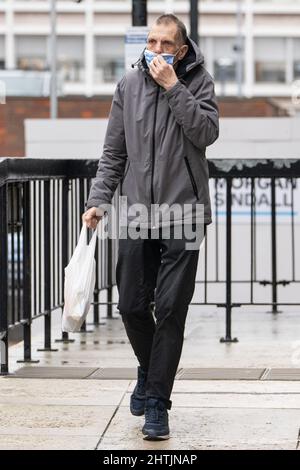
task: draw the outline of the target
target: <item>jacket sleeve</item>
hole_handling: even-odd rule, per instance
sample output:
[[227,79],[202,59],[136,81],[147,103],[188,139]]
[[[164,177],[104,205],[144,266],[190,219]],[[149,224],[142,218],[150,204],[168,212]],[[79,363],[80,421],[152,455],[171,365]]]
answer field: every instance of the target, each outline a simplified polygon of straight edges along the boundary
[[99,161],[98,167],[95,178],[93,179],[89,194],[88,200],[85,205],[87,209],[94,207],[98,207],[104,204],[110,204],[116,189],[124,173],[127,157],[123,115],[123,102],[126,77],[125,75],[119,82],[113,97],[103,148],[103,153]]
[[172,112],[177,122],[182,128],[185,135],[197,148],[202,149],[212,144],[218,138],[219,132],[219,112],[215,94],[213,80],[207,70],[203,68],[204,73],[199,76],[201,81],[194,94],[179,80],[176,83],[173,87],[165,91],[165,95],[167,99]]

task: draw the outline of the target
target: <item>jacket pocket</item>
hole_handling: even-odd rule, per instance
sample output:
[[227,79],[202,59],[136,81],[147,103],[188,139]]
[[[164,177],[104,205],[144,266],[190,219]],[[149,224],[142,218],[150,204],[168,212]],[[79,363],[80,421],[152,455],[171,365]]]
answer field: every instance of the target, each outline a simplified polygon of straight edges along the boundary
[[193,173],[189,162],[187,156],[184,156],[184,159],[189,176],[191,183],[193,191],[197,199],[199,199],[197,186],[195,181]]

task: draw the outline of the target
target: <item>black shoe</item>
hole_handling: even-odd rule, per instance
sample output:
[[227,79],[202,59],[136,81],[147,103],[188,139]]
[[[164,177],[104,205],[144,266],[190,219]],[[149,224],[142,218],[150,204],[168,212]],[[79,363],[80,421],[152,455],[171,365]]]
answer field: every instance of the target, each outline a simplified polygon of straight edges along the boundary
[[146,385],[147,375],[145,371],[139,366],[138,369],[138,374],[137,383],[131,396],[130,401],[130,410],[132,414],[136,416],[140,416],[144,414],[145,403],[146,397],[145,393],[146,391]]
[[169,439],[169,435],[168,414],[167,409],[164,404],[160,399],[156,398],[147,398],[145,406],[145,424],[143,427],[142,432],[145,440],[164,440]]

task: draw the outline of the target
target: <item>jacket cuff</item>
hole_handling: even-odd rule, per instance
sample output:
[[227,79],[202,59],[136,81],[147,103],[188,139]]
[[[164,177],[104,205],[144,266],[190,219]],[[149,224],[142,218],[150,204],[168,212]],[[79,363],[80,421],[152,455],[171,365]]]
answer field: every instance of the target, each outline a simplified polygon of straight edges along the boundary
[[180,80],[176,80],[178,81],[169,89],[167,91],[166,89],[164,93],[167,98],[171,97],[172,95],[176,94],[177,90],[182,86],[182,82],[181,84]]
[[102,200],[98,200],[92,199],[86,202],[85,205],[86,210],[87,210],[93,207],[100,207],[104,205],[110,204],[110,202]]

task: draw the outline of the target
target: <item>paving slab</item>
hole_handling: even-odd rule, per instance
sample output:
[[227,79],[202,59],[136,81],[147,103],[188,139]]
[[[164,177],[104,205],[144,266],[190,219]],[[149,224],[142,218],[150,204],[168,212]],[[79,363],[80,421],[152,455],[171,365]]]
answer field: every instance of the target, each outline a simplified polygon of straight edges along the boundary
[[0,436],[15,433],[19,435],[22,431],[25,435],[29,432],[39,435],[50,435],[54,436],[69,435],[87,435],[98,436],[102,433],[115,410],[115,406],[77,406],[69,405],[65,406],[59,405],[32,405],[22,404],[16,405],[0,404]]
[[128,388],[130,381],[126,380],[103,381],[99,380],[86,382],[85,380],[67,379],[63,380],[59,379],[37,379],[15,378],[3,377],[0,381],[0,404],[5,405],[19,404],[46,405],[64,405],[97,406],[117,406]]
[[120,379],[136,379],[137,373],[137,369],[135,368],[99,368],[90,375],[89,375],[88,379],[90,380],[101,379],[113,380]]
[[143,419],[130,416],[126,407],[120,407],[109,427],[99,444],[98,449],[161,449],[165,450],[172,449],[184,450],[203,449],[296,449],[297,445],[300,419],[300,410],[263,409],[259,408],[248,409],[242,408],[238,409],[222,408],[198,408],[176,407],[170,411],[170,422],[171,438],[167,441],[150,444],[142,439],[141,428],[143,424]]
[[79,367],[51,367],[39,366],[38,365],[31,367],[22,367],[16,371],[15,371],[13,375],[20,378],[22,377],[29,378],[48,378],[78,379],[82,379],[86,378],[90,376],[97,371],[97,368]]
[[259,380],[264,373],[265,369],[247,368],[200,368],[196,367],[194,368],[181,368],[177,375],[178,380],[203,380],[207,379],[212,380],[229,380],[233,379],[240,380]]
[[[173,393],[187,393],[191,394],[196,393],[229,393],[233,395],[238,394],[250,393],[255,394],[271,394],[275,396],[278,394],[285,393],[300,394],[300,381],[246,381],[228,380],[224,381],[214,380],[211,381],[207,380],[200,381],[180,380],[175,380],[173,388]],[[131,381],[129,386],[128,391],[132,391],[135,385],[135,381]]]
[[300,369],[290,368],[283,368],[279,369],[277,368],[273,368],[268,370],[263,379],[264,380],[281,380],[289,381],[293,380],[296,381],[300,381]]
[[73,450],[94,450],[97,446],[98,440],[98,436],[75,436],[69,435],[58,439],[56,436],[34,435],[26,433],[27,434],[0,435],[0,450]]
[[[247,393],[241,394],[228,392],[226,393],[218,394],[212,393],[196,393],[192,394],[188,393],[174,393],[172,398],[173,406],[177,407],[200,408],[248,408],[262,408],[285,409],[300,409],[300,394],[279,394],[275,395],[271,394],[267,395],[263,394],[251,394]],[[121,405],[121,406],[129,407],[130,397],[130,393],[127,393]]]

